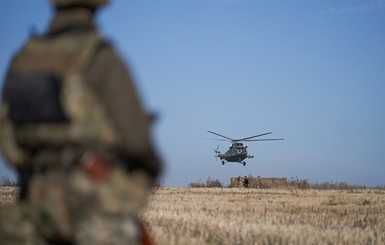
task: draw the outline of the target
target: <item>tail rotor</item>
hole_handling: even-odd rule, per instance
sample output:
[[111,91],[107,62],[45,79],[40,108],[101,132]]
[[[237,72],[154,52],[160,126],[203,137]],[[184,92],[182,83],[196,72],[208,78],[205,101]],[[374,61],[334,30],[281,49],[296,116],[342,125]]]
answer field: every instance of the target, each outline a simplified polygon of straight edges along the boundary
[[218,149],[219,149],[219,144],[215,150],[214,148],[214,152],[217,154],[215,154],[216,162],[219,156],[220,152]]

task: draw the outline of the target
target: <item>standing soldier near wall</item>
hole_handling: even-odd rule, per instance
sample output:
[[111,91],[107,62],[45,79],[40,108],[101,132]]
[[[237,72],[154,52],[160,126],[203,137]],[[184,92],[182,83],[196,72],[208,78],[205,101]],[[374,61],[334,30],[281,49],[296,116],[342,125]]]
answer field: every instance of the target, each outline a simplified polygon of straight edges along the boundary
[[3,99],[0,111],[0,149],[7,162],[17,170],[21,184],[20,199],[16,207],[2,210],[0,221],[0,236],[3,244],[142,244],[146,239],[141,231],[138,213],[155,179],[159,176],[162,166],[150,139],[150,118],[144,112],[131,77],[124,65],[109,43],[100,37],[94,23],[94,16],[100,8],[107,4],[109,0],[51,0],[55,11],[55,15],[45,35],[31,38],[12,60],[4,82]]
[[249,180],[247,176],[245,176],[243,180],[243,187],[248,188],[249,186]]

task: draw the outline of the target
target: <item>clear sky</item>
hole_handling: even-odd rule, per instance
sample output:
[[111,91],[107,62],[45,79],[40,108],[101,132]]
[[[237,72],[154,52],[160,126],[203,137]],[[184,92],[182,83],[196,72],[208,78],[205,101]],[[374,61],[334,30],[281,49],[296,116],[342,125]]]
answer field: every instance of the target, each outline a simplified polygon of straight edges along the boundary
[[[113,0],[111,5],[102,11],[97,20],[103,34],[111,40],[133,72],[145,106],[149,111],[158,112],[159,118],[153,129],[154,140],[167,166],[163,179],[166,186],[186,186],[190,183],[199,180],[205,181],[208,176],[228,184],[231,176],[247,175],[306,179],[312,182],[342,182],[371,186],[385,184],[385,0],[157,0]],[[3,80],[9,59],[27,38],[30,31],[43,32],[52,16],[51,9],[45,0],[2,1],[0,9],[0,75]],[[272,131],[271,137],[285,138],[285,141],[257,142],[247,142],[249,154],[256,156],[248,160],[246,166],[230,162],[223,166],[214,157],[213,149],[218,146],[222,152],[227,150],[229,142],[193,139],[197,138],[216,138],[206,131],[211,130],[232,138],[240,138]],[[0,166],[0,176],[15,176],[1,161]]]

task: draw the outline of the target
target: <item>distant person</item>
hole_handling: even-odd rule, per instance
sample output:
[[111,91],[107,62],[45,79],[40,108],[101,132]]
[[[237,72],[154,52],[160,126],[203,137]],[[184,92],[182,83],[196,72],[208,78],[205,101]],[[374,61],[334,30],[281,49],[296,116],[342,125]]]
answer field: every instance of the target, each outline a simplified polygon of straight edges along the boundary
[[101,38],[94,23],[94,18],[99,9],[107,4],[109,0],[51,0],[55,14],[46,33],[40,36],[32,37],[14,57],[9,67],[4,83],[0,113],[0,149],[7,162],[17,170],[21,184],[20,199],[16,207],[1,210],[0,225],[0,239],[2,244],[140,244],[148,241],[138,219],[138,211],[142,208],[145,197],[162,170],[162,165],[150,139],[150,118],[144,111],[130,74],[109,43]]
[[247,176],[245,176],[243,182],[243,186],[246,188],[250,187],[249,186],[249,180]]

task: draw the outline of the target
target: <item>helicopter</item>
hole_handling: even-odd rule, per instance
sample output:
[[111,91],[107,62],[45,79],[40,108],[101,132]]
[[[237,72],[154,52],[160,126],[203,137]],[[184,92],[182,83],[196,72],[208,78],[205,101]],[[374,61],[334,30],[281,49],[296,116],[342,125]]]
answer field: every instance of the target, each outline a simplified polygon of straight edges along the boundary
[[212,131],[207,131],[207,132],[221,137],[225,139],[214,139],[222,141],[227,140],[231,141],[231,143],[228,151],[224,153],[222,153],[218,150],[219,146],[214,151],[216,155],[214,156],[217,158],[219,157],[222,162],[222,165],[224,165],[225,161],[230,162],[237,162],[243,164],[244,167],[246,164],[245,160],[246,158],[250,159],[254,157],[255,156],[249,155],[248,156],[247,149],[246,151],[247,146],[243,145],[242,140],[243,142],[258,141],[265,141],[280,140],[284,140],[283,138],[265,139],[254,139],[254,138],[271,134],[271,132],[261,134],[243,138],[237,139],[233,139],[229,137],[222,135]]

